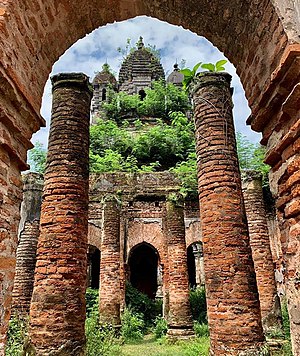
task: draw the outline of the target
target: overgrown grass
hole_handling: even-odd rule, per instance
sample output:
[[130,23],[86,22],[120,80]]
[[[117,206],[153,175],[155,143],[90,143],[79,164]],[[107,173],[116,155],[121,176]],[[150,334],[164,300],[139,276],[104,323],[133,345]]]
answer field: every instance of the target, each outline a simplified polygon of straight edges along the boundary
[[121,355],[120,346],[120,340],[116,337],[115,330],[109,325],[100,324],[99,319],[99,315],[97,311],[93,311],[87,319],[85,324],[86,340],[87,356],[116,356]]
[[145,327],[145,323],[141,314],[137,314],[126,308],[121,318],[122,325],[121,326],[121,335],[123,338],[125,342],[129,343],[133,342],[140,341],[143,339]]
[[137,343],[139,344],[122,345],[121,351],[123,356],[141,356],[139,355],[148,356],[205,356],[209,355],[209,338],[207,337],[197,338],[193,340],[189,341],[182,341],[175,343],[168,343],[165,337],[162,338],[156,341],[154,335],[147,335],[142,342]]

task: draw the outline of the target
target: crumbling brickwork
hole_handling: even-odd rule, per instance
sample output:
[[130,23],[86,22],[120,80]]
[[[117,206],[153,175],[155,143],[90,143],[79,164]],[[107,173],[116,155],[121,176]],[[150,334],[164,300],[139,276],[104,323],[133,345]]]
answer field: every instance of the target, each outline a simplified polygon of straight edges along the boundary
[[253,262],[251,254],[247,224],[242,194],[241,181],[237,156],[232,111],[232,104],[230,88],[231,75],[224,73],[206,73],[196,79],[193,85],[193,95],[196,132],[196,149],[197,159],[201,226],[204,255],[204,261],[211,348],[212,355],[238,355],[240,351],[246,354],[257,353],[264,340],[261,322],[258,295]]
[[36,261],[36,253],[38,240],[40,232],[39,230],[42,192],[43,188],[43,178],[40,174],[34,173],[30,173],[23,176],[23,182],[24,186],[23,191],[23,199],[21,207],[21,219],[19,229],[19,238],[17,250],[17,255],[16,270],[14,284],[12,306],[12,312],[20,317],[22,316],[26,317],[29,315],[30,305],[33,287],[34,276],[34,272]]
[[78,355],[84,355],[85,343],[84,323],[85,319],[85,296],[87,260],[88,198],[88,161],[89,139],[89,112],[92,93],[86,76],[82,74],[60,74],[52,77],[53,89],[53,99],[52,114],[41,215],[41,232],[38,244],[37,258],[34,287],[30,313],[30,347],[39,355],[59,354]]
[[269,234],[263,197],[262,184],[262,178],[260,173],[252,171],[247,171],[243,173],[243,194],[249,230],[250,242],[254,264],[259,295],[262,320],[262,322],[265,333],[272,330],[280,329],[282,325],[281,311],[279,298],[277,292],[275,280],[274,265],[270,247],[270,243]]
[[4,148],[5,147],[0,146],[0,185],[0,245],[0,306],[0,355],[4,355],[4,348],[8,323],[10,316],[10,306],[12,298],[12,293],[15,270],[15,253],[17,245],[17,238],[19,214],[19,209],[22,198],[22,183],[18,165]]

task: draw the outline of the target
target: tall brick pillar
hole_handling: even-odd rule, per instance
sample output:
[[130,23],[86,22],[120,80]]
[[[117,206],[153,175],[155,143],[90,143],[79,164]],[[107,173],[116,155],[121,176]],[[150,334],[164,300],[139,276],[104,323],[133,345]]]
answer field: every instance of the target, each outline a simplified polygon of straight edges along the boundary
[[171,339],[184,339],[194,336],[193,325],[189,297],[189,288],[185,232],[183,201],[179,195],[172,194],[168,198],[166,204],[166,230],[168,249],[169,275],[169,304],[168,327],[167,337]]
[[29,173],[23,176],[23,200],[21,206],[21,219],[19,227],[19,240],[17,250],[16,270],[14,282],[12,305],[12,313],[21,316],[25,317],[29,315],[30,305],[32,295],[36,260],[37,245],[40,231],[39,228],[40,223],[41,203],[43,184],[43,176],[37,173]]
[[260,173],[253,171],[243,172],[243,193],[250,238],[250,243],[255,270],[259,295],[263,328],[266,333],[274,329],[282,328],[282,321],[280,303],[276,287],[274,266],[271,252],[269,234],[263,198],[262,183],[262,178]]
[[38,246],[34,286],[30,314],[30,335],[31,347],[39,355],[84,355],[85,343],[84,323],[85,319],[85,300],[87,252],[88,210],[88,167],[90,102],[92,94],[88,79],[84,74],[71,73],[52,76],[53,94],[52,119],[51,123],[41,216],[41,231]]
[[198,177],[200,208],[200,216],[202,229],[206,287],[211,347],[211,354],[216,355],[238,355],[241,351],[245,355],[257,355],[258,350],[264,341],[257,288],[253,263],[249,241],[249,236],[242,194],[241,179],[238,162],[232,113],[232,101],[230,88],[231,76],[226,73],[206,73],[197,77],[193,84],[192,90],[196,131],[196,148],[198,167]]
[[121,322],[120,317],[121,295],[120,272],[120,204],[114,196],[109,195],[104,198],[103,206],[102,219],[101,253],[100,268],[99,309],[100,319],[102,322],[109,323],[116,327],[120,326]]

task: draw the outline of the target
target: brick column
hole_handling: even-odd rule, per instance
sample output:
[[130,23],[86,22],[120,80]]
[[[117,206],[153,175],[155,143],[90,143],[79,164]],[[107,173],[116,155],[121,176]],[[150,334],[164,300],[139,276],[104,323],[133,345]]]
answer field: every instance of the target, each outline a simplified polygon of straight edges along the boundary
[[168,328],[167,336],[171,339],[184,339],[194,336],[192,316],[191,313],[189,297],[189,288],[185,232],[183,201],[179,195],[172,194],[168,198],[166,205],[166,231],[168,247],[169,277],[169,305]]
[[265,333],[274,329],[281,328],[282,322],[280,304],[279,298],[277,294],[273,261],[270,247],[270,243],[266,215],[263,198],[262,185],[262,178],[260,173],[253,171],[247,171],[243,173],[243,193],[250,237],[250,242],[256,275],[261,310],[262,322]]
[[232,101],[230,88],[231,76],[226,73],[206,73],[197,77],[193,84],[192,92],[194,104],[194,112],[196,131],[196,148],[198,167],[198,177],[201,225],[202,229],[208,314],[212,355],[238,355],[240,351],[245,355],[256,355],[264,340],[261,322],[259,302],[253,262],[251,252],[245,212],[242,195],[241,180],[238,162],[232,113]]
[[21,219],[19,227],[19,240],[17,250],[16,272],[15,274],[13,294],[12,305],[12,313],[25,317],[29,315],[30,304],[32,295],[34,278],[34,273],[36,261],[36,257],[37,245],[40,231],[39,228],[40,222],[41,202],[43,186],[43,175],[36,173],[29,173],[23,176],[24,187],[23,188],[23,199],[21,207]]
[[99,305],[100,321],[103,322],[112,324],[114,326],[119,327],[121,323],[120,316],[121,296],[120,273],[120,207],[118,202],[114,196],[106,196],[103,203],[102,224],[101,249],[100,272]]
[[86,311],[85,304],[88,216],[88,167],[90,102],[92,94],[88,79],[84,74],[71,73],[73,74],[59,74],[52,77],[53,94],[52,118],[51,123],[41,216],[41,231],[38,246],[34,287],[30,313],[30,334],[31,348],[39,355],[47,355],[51,354],[60,355],[83,355],[85,346],[84,324]]

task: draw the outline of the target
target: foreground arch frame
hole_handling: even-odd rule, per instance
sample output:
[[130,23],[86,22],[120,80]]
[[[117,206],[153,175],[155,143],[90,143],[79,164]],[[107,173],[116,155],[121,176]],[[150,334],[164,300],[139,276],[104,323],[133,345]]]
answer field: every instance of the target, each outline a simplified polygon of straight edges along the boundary
[[271,177],[271,187],[277,199],[277,206],[287,273],[287,292],[292,332],[294,354],[300,351],[300,325],[299,305],[300,293],[297,287],[297,275],[300,266],[299,227],[299,136],[300,128],[299,109],[300,86],[299,82],[300,44],[299,4],[292,0],[250,1],[233,0],[221,7],[217,1],[172,1],[157,0],[147,4],[141,0],[135,0],[125,3],[119,0],[112,1],[67,1],[43,2],[39,0],[1,0],[0,5],[0,245],[0,296],[2,307],[0,313],[0,349],[3,345],[9,315],[11,294],[15,264],[15,255],[19,210],[22,194],[21,171],[26,169],[26,152],[31,147],[30,138],[44,123],[39,112],[44,85],[53,64],[64,51],[77,40],[99,26],[140,15],[153,16],[170,23],[180,25],[208,38],[225,54],[236,67],[244,87],[252,112],[248,122],[255,131],[263,132],[263,143],[267,146],[268,152],[266,160],[272,166]]

